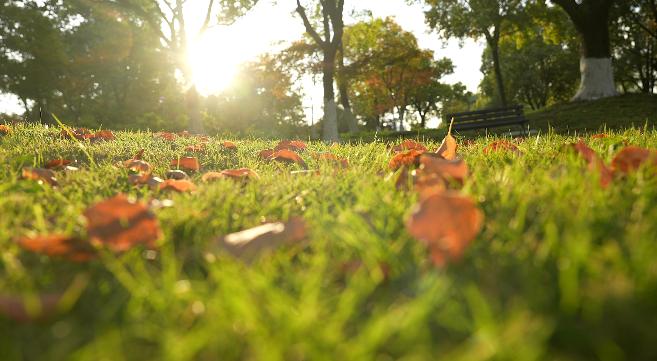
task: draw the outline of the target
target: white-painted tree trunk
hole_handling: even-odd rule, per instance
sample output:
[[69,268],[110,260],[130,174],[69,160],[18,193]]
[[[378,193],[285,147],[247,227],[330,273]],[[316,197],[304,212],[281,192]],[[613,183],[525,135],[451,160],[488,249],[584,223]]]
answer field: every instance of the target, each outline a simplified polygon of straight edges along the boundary
[[337,111],[336,107],[335,100],[331,98],[332,99],[324,99],[324,113],[323,136],[323,142],[331,144],[335,142],[340,142],[339,137],[338,127],[337,120]]
[[592,100],[620,95],[616,89],[613,74],[612,66],[610,58],[581,58],[580,63],[581,81],[580,86],[572,101],[587,100]]

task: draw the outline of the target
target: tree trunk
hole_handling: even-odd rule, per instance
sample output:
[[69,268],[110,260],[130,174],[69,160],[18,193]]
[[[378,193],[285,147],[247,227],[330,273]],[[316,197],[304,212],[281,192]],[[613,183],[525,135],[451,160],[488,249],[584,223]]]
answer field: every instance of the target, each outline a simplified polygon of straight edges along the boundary
[[[344,78],[339,86],[340,101],[344,109],[346,118],[350,133],[354,134],[358,134],[359,130],[357,122],[355,117],[352,111],[348,97],[347,89]],[[338,57],[340,71],[344,73],[344,52],[342,43],[341,41],[339,51],[339,59]]]
[[399,116],[399,131],[404,131],[404,118],[406,110],[406,107],[404,106],[398,108]]
[[572,101],[585,100],[590,100],[621,95],[616,89],[613,75],[608,24],[610,8],[615,0],[601,0],[597,1],[585,0],[579,5],[573,0],[553,0],[566,11],[573,22],[578,32],[580,43],[580,63],[581,81],[580,86]]
[[493,60],[493,64],[500,102],[501,107],[507,106],[506,96],[504,88],[502,75],[499,62],[499,57],[498,44],[491,44],[491,48]]
[[337,121],[337,111],[335,103],[334,83],[335,61],[336,50],[329,46],[324,50],[323,69],[323,87],[324,93],[323,97],[324,103],[323,142],[329,143],[340,142]]

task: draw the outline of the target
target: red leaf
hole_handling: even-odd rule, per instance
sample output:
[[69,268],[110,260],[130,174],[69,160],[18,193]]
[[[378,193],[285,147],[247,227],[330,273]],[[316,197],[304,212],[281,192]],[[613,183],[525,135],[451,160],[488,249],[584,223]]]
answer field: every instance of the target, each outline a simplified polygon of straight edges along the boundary
[[175,140],[178,136],[176,134],[163,132],[161,133],[160,133],[158,137],[161,137],[162,140],[167,141],[171,141]]
[[299,141],[294,141],[290,143],[293,146],[299,149],[307,149],[307,147],[303,142]]
[[266,150],[261,150],[258,155],[259,158],[265,160],[266,160],[274,154],[274,150],[272,149],[264,149]]
[[452,181],[454,181],[462,186],[464,183],[464,179],[470,176],[470,172],[467,166],[463,160],[456,160],[448,161],[424,155],[420,157],[420,171],[423,175],[418,181],[415,188],[420,191],[437,183],[443,182],[443,188],[448,188],[452,185]]
[[434,193],[423,198],[413,207],[413,211],[406,221],[406,228],[413,237],[428,245],[433,263],[438,267],[442,267],[447,260],[459,260],[463,252],[474,239],[481,229],[484,217],[483,213],[470,198],[450,193]]
[[104,139],[106,141],[111,141],[115,139],[116,138],[114,134],[109,130],[103,130],[96,133],[95,132],[95,137]]
[[138,244],[143,243],[150,247],[155,246],[155,242],[163,236],[155,215],[149,211],[146,205],[140,202],[130,202],[126,195],[119,194],[108,200],[100,202],[86,210],[84,214],[88,221],[87,233],[92,243],[102,244],[115,251],[124,251],[130,249]]
[[185,138],[190,138],[190,136],[191,136],[189,132],[185,131],[181,132],[179,132],[178,135]]
[[160,183],[160,190],[162,191],[167,190],[171,190],[181,192],[193,192],[197,190],[194,184],[187,180],[182,179],[184,180],[169,179],[171,180],[166,180]]
[[193,170],[198,170],[202,168],[202,167],[198,161],[195,157],[181,157],[183,158],[175,159],[173,160],[169,166],[174,167],[178,166],[184,169]]
[[423,152],[423,151],[411,150],[406,153],[402,153],[398,154],[390,161],[389,165],[389,169],[397,170],[402,167],[409,167],[412,165],[419,166],[419,159]]
[[41,253],[51,257],[61,257],[65,259],[77,262],[83,262],[88,261],[96,256],[96,252],[93,246],[88,242],[77,237],[60,234],[50,234],[44,236],[40,235],[33,238],[23,237],[17,240],[17,244],[23,248],[36,253]]
[[603,133],[595,135],[591,139],[591,141],[598,139],[605,138],[609,136]]
[[281,150],[276,152],[270,156],[267,160],[271,161],[272,160],[282,162],[293,163],[297,163],[306,167],[306,163],[295,153],[291,151],[287,150]]
[[587,163],[589,171],[595,172],[599,174],[602,186],[606,188],[613,179],[613,172],[608,168],[606,166],[603,161],[593,150],[589,148],[581,141],[571,147],[582,156]]
[[58,159],[46,163],[45,166],[46,169],[53,169],[60,168],[67,165],[71,164],[72,162],[68,160]]
[[229,141],[225,141],[227,142],[220,143],[220,145],[231,150],[237,150],[237,148],[235,144]]
[[[638,171],[642,165],[646,164],[650,167],[657,167],[657,151],[645,149],[634,146],[630,146],[624,149],[623,149],[617,153],[611,162],[611,169],[623,174],[629,174]],[[654,169],[652,175],[655,174]]]
[[407,140],[396,146],[391,147],[390,150],[392,152],[402,152],[408,150],[412,150],[428,152],[428,149],[422,144],[413,140]]
[[4,125],[0,125],[0,135],[8,135],[12,134],[13,130],[8,127]]

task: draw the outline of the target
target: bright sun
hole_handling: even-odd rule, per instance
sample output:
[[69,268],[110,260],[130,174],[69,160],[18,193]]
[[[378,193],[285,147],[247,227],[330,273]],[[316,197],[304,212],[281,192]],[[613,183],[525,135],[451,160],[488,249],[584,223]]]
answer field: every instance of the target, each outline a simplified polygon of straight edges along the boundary
[[241,59],[235,57],[236,53],[231,56],[227,56],[220,51],[222,47],[212,41],[215,36],[206,36],[194,44],[191,50],[191,60],[195,75],[197,91],[205,95],[212,94],[220,91],[226,88],[230,82],[237,69],[237,65]]

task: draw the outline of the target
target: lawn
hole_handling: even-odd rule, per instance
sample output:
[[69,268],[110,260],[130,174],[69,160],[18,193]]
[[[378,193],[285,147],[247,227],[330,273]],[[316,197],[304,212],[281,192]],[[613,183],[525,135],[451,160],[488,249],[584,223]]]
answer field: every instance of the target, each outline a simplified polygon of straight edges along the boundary
[[[258,151],[276,146],[278,140],[209,138],[204,153],[189,153],[183,146],[200,144],[196,138],[162,141],[150,133],[115,132],[115,141],[93,143],[59,138],[60,129],[27,124],[0,138],[0,251],[0,360],[490,360],[657,360],[657,178],[643,172],[616,179],[603,188],[597,173],[589,171],[582,157],[564,151],[563,145],[578,139],[548,131],[516,144],[522,153],[483,151],[497,137],[476,137],[477,147],[458,148],[472,174],[458,194],[473,199],[484,214],[483,228],[459,259],[436,268],[425,245],[409,235],[405,222],[419,198],[417,191],[398,189],[387,167],[393,156],[383,142],[355,143],[331,147],[318,142],[306,143],[308,151],[298,153],[308,166],[259,160]],[[22,236],[58,232],[84,236],[88,225],[83,213],[91,206],[121,193],[143,202],[160,201],[152,209],[164,234],[152,248],[141,244],[122,253],[99,247],[97,257],[87,262],[75,262],[28,251],[16,243]],[[143,147],[143,158],[161,178],[173,159],[194,155],[207,171],[242,168],[254,169],[261,178],[244,183],[227,180],[204,182],[198,172],[188,171],[196,192],[160,191],[129,183],[130,170],[114,164],[132,158]],[[299,243],[284,244],[249,261],[237,259],[217,245],[218,237],[270,222],[285,221],[298,215],[305,223],[308,235]],[[608,163],[625,144],[657,150],[657,132],[650,127],[608,132],[608,139],[582,139]],[[60,158],[77,162],[78,171],[56,171],[58,188],[19,178],[22,167],[43,167],[46,162]],[[351,167],[339,171],[311,155],[326,151],[348,159]],[[39,295],[62,295],[52,315],[39,317]],[[32,321],[15,321],[16,302],[28,311]],[[321,174],[293,175],[299,169],[318,169]],[[233,141],[238,151],[230,151],[218,143]],[[439,144],[428,140],[426,147],[434,150]],[[436,228],[445,224],[436,218]]]

